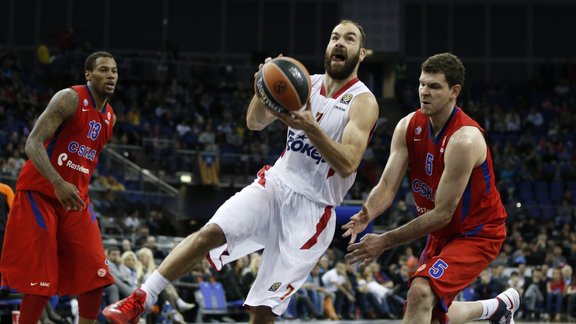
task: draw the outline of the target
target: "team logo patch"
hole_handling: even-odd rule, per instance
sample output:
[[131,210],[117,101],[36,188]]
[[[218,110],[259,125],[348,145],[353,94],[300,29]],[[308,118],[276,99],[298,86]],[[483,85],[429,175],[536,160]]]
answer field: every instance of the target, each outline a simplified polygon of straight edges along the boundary
[[281,282],[277,282],[273,284],[268,290],[268,291],[275,292],[280,288],[281,284]]
[[104,268],[100,268],[97,273],[99,277],[103,277],[106,276],[106,270]]
[[417,270],[416,272],[419,272],[425,269],[426,268],[426,264],[422,264]]
[[353,97],[353,95],[349,93],[347,94],[346,94],[341,98],[340,103],[347,104],[349,104]]
[[88,106],[88,102],[89,103],[87,99],[84,99],[83,102],[84,107]]
[[415,134],[418,135],[420,135],[422,131],[422,129],[419,125],[415,130]]

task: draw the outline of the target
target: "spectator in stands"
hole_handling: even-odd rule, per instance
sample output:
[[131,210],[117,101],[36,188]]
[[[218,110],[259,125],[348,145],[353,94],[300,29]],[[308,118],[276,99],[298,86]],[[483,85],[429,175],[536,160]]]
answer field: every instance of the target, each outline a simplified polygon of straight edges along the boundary
[[150,234],[154,236],[163,235],[168,236],[172,236],[176,235],[176,231],[169,216],[167,211],[161,208],[160,208],[150,210],[146,223],[149,230]]
[[221,282],[224,288],[227,301],[232,301],[243,300],[245,295],[242,289],[244,288],[242,273],[245,266],[247,266],[249,261],[247,256],[243,256],[230,264],[228,264],[219,272],[217,277],[217,281]]
[[122,253],[128,251],[132,251],[132,242],[128,239],[123,239],[121,243],[121,249]]
[[545,275],[542,270],[541,266],[536,266],[532,271],[532,276],[526,280],[525,286],[524,290],[525,292],[523,297],[525,301],[524,303],[526,312],[526,318],[531,319],[540,319],[541,314],[544,312],[544,305],[546,296],[547,288],[546,279]]
[[524,291],[524,279],[520,277],[518,271],[512,271],[510,274],[507,284],[507,286],[515,289],[520,293],[518,294],[523,295]]
[[552,255],[551,256],[552,258],[550,266],[553,268],[557,268],[559,269],[566,265],[567,261],[563,254],[563,251],[562,246],[554,246]]
[[567,290],[567,285],[562,277],[562,273],[560,268],[553,268],[552,277],[547,283],[546,311],[546,313],[544,316],[544,320],[548,320],[552,318],[556,321],[561,321],[562,317],[562,313],[564,298],[566,294]]
[[392,282],[390,281],[386,284],[379,283],[374,277],[375,270],[373,266],[377,263],[372,263],[363,269],[362,278],[360,281],[360,286],[365,286],[367,291],[375,298],[375,302],[373,306],[380,318],[396,318],[395,312],[394,312],[390,303],[392,300],[393,291],[394,287]]
[[331,320],[338,320],[338,316],[334,308],[334,303],[335,295],[331,293],[324,287],[320,273],[320,266],[318,263],[312,270],[302,288],[308,295],[313,304],[315,308],[316,313],[322,314]]
[[120,249],[114,246],[108,249],[108,253],[109,267],[110,272],[114,278],[114,283],[118,288],[120,298],[124,298],[130,295],[133,289],[132,275],[131,274],[130,269],[126,267],[123,263]]
[[125,233],[135,233],[137,229],[141,227],[141,221],[138,209],[133,206],[128,210],[125,211],[122,218],[122,225],[125,230]]
[[122,254],[121,259],[124,266],[130,271],[129,284],[133,290],[139,286],[138,279],[142,277],[143,270],[141,264],[133,251],[127,251]]
[[331,294],[335,294],[334,308],[339,318],[343,318],[350,319],[354,318],[353,311],[354,304],[356,301],[353,290],[348,278],[346,270],[347,266],[343,261],[337,261],[335,267],[322,274],[322,282],[326,290]]
[[483,270],[474,286],[475,300],[489,299],[493,298],[499,294],[503,289],[502,283],[492,277],[491,268],[486,268],[488,269]]
[[576,321],[576,275],[573,275],[573,270],[571,266],[567,265],[562,268],[562,275],[565,281],[567,287],[566,290],[566,297],[567,303],[566,301],[567,319],[569,321]]

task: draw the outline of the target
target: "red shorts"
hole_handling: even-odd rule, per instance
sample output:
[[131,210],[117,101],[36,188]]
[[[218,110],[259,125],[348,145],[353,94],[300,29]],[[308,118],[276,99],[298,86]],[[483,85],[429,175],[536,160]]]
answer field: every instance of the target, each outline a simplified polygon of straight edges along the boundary
[[482,271],[487,268],[498,255],[506,237],[505,225],[485,225],[481,231],[473,236],[458,237],[448,241],[435,237],[429,236],[425,249],[422,254],[419,265],[414,277],[423,277],[427,278],[432,289],[438,298],[438,302],[433,311],[432,320],[436,319],[443,323],[447,323],[447,315],[448,309],[459,292],[473,283]]
[[57,200],[32,191],[17,191],[8,219],[0,267],[2,274],[2,287],[28,294],[51,296],[56,294],[65,295],[77,295],[115,282],[109,272],[98,223],[90,206],[82,211],[67,211]]

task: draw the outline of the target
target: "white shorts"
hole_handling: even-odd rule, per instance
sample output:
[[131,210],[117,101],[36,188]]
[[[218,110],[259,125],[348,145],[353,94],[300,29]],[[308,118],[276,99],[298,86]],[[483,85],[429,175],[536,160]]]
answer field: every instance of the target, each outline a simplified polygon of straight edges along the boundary
[[334,235],[336,222],[334,208],[313,202],[288,188],[271,174],[262,170],[255,181],[226,201],[217,211],[208,223],[217,224],[224,232],[227,244],[211,251],[208,258],[214,268],[220,270],[224,264],[264,248],[257,276],[245,301],[246,306],[269,306],[275,314],[281,315],[288,306],[290,296],[296,292],[306,280],[311,270],[329,246]]

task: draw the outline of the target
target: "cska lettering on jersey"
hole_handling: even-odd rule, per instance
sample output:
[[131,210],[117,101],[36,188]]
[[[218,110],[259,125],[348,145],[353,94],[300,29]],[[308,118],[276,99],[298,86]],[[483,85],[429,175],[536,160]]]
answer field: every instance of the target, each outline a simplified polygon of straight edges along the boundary
[[296,133],[289,129],[286,147],[287,151],[292,151],[302,153],[316,161],[316,165],[326,162],[319,153],[317,149],[312,145],[303,140],[307,137],[304,134],[296,136],[295,137]]
[[434,190],[427,184],[419,179],[414,179],[412,182],[412,191],[419,194],[423,197],[433,202],[434,202]]
[[73,154],[76,154],[89,160],[94,161],[96,154],[97,156],[97,151],[89,147],[84,145],[80,145],[77,141],[73,141],[68,144],[68,151]]

